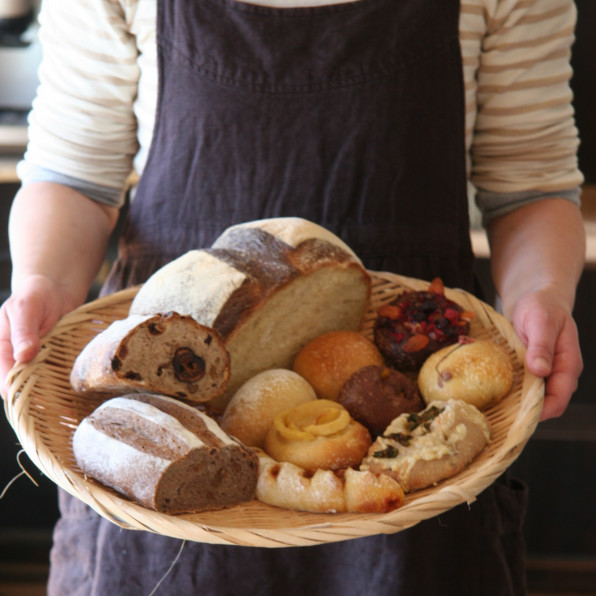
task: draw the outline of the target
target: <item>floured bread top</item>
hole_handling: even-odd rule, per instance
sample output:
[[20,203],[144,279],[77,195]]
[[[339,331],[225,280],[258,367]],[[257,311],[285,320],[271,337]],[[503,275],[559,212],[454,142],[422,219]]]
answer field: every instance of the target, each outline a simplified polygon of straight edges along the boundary
[[[211,325],[229,298],[246,280],[246,274],[205,250],[192,250],[167,264],[151,277],[149,281],[134,298],[129,311],[130,315],[139,314],[164,313],[173,311],[183,315],[190,315],[201,324]],[[200,300],[192,300],[192,293],[197,291],[200,287]]]
[[296,217],[282,217],[257,220],[236,225],[229,228],[221,235],[222,239],[240,229],[257,228],[269,233],[288,245],[295,248],[305,241],[313,239],[323,240],[340,248],[360,262],[360,260],[350,247],[334,234],[325,228],[308,220]]

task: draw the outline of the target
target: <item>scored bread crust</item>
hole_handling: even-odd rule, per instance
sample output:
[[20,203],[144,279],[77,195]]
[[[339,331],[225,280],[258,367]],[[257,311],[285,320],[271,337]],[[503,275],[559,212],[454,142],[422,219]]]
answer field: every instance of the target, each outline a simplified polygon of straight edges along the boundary
[[404,492],[399,483],[387,475],[355,470],[350,468],[337,472],[319,469],[311,473],[296,465],[288,462],[278,462],[259,449],[255,449],[259,459],[259,475],[256,492],[257,498],[267,504],[292,510],[320,513],[352,512],[385,513],[400,507],[404,501]]
[[197,403],[207,401],[222,393],[226,387],[230,373],[230,361],[228,352],[219,334],[213,329],[200,324],[191,317],[169,312],[168,314],[148,315],[131,315],[125,319],[114,322],[89,342],[75,360],[69,377],[74,390],[81,393],[91,391],[113,395],[128,392],[155,392]]
[[150,394],[135,394],[110,399],[81,421],[73,437],[73,452],[78,465],[85,474],[112,488],[144,506],[165,513],[182,513],[229,507],[254,498],[258,473],[258,459],[254,453],[222,430],[215,421],[194,408],[172,398]]
[[[423,412],[401,415],[390,424],[382,435],[373,442],[361,464],[360,469],[389,475],[400,483],[406,492],[431,486],[458,473],[468,466],[490,441],[490,429],[488,421],[482,413],[472,405],[459,400],[451,400],[446,402],[431,402]],[[439,412],[428,420],[424,414]]]
[[311,339],[327,331],[338,329],[358,330],[368,307],[371,289],[371,278],[356,255],[338,238],[320,226],[299,218],[277,218],[241,224],[227,229],[209,249],[191,251],[161,268],[143,284],[131,304],[130,313],[144,315],[173,310],[196,319],[199,323],[216,329],[223,338],[231,357],[231,376],[226,392],[209,403],[213,411],[222,413],[230,398],[245,381],[267,368],[290,368],[296,353]]

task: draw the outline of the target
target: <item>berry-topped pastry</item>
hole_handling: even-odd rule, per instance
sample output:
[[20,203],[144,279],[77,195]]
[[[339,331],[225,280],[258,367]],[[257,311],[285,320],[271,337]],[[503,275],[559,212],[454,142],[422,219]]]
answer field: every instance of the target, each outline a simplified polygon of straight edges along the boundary
[[380,307],[377,311],[378,316],[374,328],[374,340],[389,365],[403,371],[416,371],[421,367],[426,358],[439,349],[456,342],[460,336],[468,334],[473,313],[466,311],[459,305],[445,296],[443,281],[437,277],[430,285],[427,291],[407,291],[391,302]]

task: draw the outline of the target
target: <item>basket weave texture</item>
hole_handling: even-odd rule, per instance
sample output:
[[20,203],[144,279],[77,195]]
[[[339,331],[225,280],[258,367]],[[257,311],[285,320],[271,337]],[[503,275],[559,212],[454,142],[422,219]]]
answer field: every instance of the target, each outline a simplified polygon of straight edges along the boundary
[[[97,334],[115,320],[125,318],[137,288],[131,288],[88,303],[62,318],[51,332],[44,338],[40,352],[30,364],[15,366],[10,376],[10,386],[5,405],[6,415],[30,459],[47,477],[112,522],[125,528],[143,530],[197,542],[263,547],[307,546],[356,538],[377,534],[398,532],[465,502],[470,503],[516,459],[536,428],[542,407],[544,388],[543,381],[528,372],[524,364],[525,349],[508,321],[488,305],[463,290],[445,289],[447,296],[475,314],[470,333],[475,338],[490,338],[504,346],[511,356],[515,372],[513,389],[501,402],[485,411],[492,429],[492,442],[462,473],[433,487],[408,494],[404,505],[395,511],[383,514],[351,513],[322,514],[291,511],[270,506],[256,500],[224,510],[172,516],[146,509],[83,475],[75,462],[71,445],[72,436],[79,422],[100,404],[100,398],[74,394],[68,380],[72,364],[84,346]],[[371,272],[373,283],[371,306],[363,324],[363,332],[371,337],[377,307],[389,302],[405,290],[427,290],[428,282],[389,273]]]

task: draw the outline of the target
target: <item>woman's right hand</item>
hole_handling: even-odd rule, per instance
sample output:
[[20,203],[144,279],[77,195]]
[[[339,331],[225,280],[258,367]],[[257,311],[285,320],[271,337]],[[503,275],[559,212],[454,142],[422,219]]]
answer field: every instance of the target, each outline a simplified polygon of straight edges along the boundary
[[6,396],[7,388],[7,376],[15,363],[26,363],[35,357],[39,350],[41,338],[49,332],[62,315],[67,313],[78,305],[69,295],[67,290],[48,277],[41,275],[32,275],[20,283],[18,288],[4,303],[0,309],[0,378],[2,395]]

